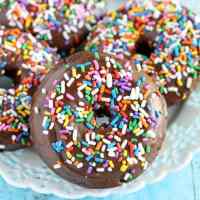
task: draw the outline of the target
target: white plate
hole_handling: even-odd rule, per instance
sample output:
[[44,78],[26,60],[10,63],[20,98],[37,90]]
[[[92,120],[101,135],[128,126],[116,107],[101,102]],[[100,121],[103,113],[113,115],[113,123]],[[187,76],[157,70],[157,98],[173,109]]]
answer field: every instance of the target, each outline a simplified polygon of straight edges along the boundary
[[[116,193],[120,191],[120,194],[134,192],[142,188],[147,184],[151,184],[164,178],[168,173],[179,170],[187,165],[191,160],[194,153],[200,150],[200,86],[191,96],[181,109],[181,114],[176,117],[176,119],[167,131],[166,139],[164,145],[160,154],[151,167],[142,175],[132,182],[116,188],[110,189],[88,189],[75,185],[63,180],[52,172],[35,153],[30,150],[21,150],[14,152],[6,152],[0,154],[0,173],[8,183],[17,187],[30,188],[37,192],[47,194],[53,194],[65,198],[80,198],[88,196],[101,197]],[[200,4],[195,5],[195,0],[193,1],[184,0],[185,5],[193,6],[194,4],[195,9],[200,11]]]

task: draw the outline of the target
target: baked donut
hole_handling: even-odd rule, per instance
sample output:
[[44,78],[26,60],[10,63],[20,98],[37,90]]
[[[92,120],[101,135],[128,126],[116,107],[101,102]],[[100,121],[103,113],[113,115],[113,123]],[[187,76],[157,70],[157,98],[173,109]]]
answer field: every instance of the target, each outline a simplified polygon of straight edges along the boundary
[[33,137],[36,150],[49,167],[62,177],[67,180],[86,187],[95,188],[101,188],[114,187],[120,185],[133,179],[140,175],[156,157],[162,144],[164,138],[166,126],[166,104],[164,99],[155,85],[149,77],[142,72],[134,72],[134,68],[130,65],[129,61],[119,61],[115,58],[108,55],[100,54],[98,58],[88,52],[80,52],[73,55],[67,59],[64,66],[51,71],[46,77],[34,95],[30,121],[31,133]]
[[123,59],[125,57],[129,59],[132,58],[134,64],[136,64],[139,70],[142,69],[150,75],[154,77],[160,87],[160,92],[165,95],[168,105],[174,105],[182,101],[187,98],[194,87],[195,86],[200,69],[200,20],[193,12],[170,1],[146,1],[142,3],[137,1],[132,0],[122,6],[118,11],[114,11],[110,13],[100,22],[97,25],[88,37],[88,42],[86,45],[86,50],[94,51],[99,50],[102,52],[111,54]]
[[31,145],[31,142],[29,136],[29,130],[28,121],[30,114],[32,95],[35,90],[49,70],[56,66],[57,62],[59,62],[59,58],[56,54],[56,50],[49,47],[47,44],[38,42],[31,34],[22,32],[17,28],[7,28],[1,25],[0,30],[0,150],[12,150]]
[[2,14],[0,22],[8,24],[11,26],[16,26],[22,30],[31,31],[35,35],[37,39],[44,41],[48,41],[51,46],[56,47],[60,50],[68,50],[80,44],[86,36],[93,25],[97,22],[98,18],[98,14],[104,6],[104,0],[92,0],[88,1],[82,0],[55,0],[51,1],[45,0],[38,0],[34,1],[30,0],[26,1],[22,0],[18,0],[5,3],[2,9]]

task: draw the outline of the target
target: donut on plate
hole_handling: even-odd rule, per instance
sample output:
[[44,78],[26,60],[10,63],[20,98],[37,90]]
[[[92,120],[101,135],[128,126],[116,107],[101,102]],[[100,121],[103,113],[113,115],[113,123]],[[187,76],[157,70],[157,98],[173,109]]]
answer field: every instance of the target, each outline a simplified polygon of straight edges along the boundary
[[69,57],[66,61],[64,66],[51,71],[46,77],[34,95],[30,121],[31,131],[34,140],[35,148],[46,163],[52,169],[59,175],[67,180],[86,187],[95,188],[101,188],[114,187],[130,181],[134,179],[144,171],[156,157],[162,144],[165,135],[166,125],[166,104],[164,99],[155,85],[149,77],[142,72],[139,73],[131,66],[129,61],[119,61],[115,58],[105,54],[101,54],[97,57],[87,52],[80,52]]
[[16,26],[22,30],[30,31],[40,40],[44,41],[48,41],[51,46],[56,47],[60,50],[68,50],[80,44],[87,34],[90,29],[98,20],[98,16],[104,5],[104,0],[92,0],[88,1],[82,0],[58,0],[60,1],[55,0],[51,1],[45,0],[35,0],[37,1],[30,0],[26,1],[20,0],[15,1],[10,1],[12,2],[5,1],[4,6],[2,6],[2,12],[0,22],[12,26]]
[[49,70],[54,67],[55,67],[60,58],[55,54],[56,50],[51,48],[45,43],[40,43],[29,33],[22,32],[17,28],[7,28],[1,25],[0,30],[0,144],[1,150],[12,150],[31,145],[31,142],[29,136],[29,130],[28,121],[30,114],[32,95],[33,93]]
[[120,58],[131,58],[133,63],[137,66],[138,70],[144,70],[156,80],[160,88],[160,92],[165,95],[168,105],[174,105],[186,99],[196,84],[200,69],[200,20],[193,12],[170,1],[150,1],[140,2],[131,0],[127,2],[118,10],[107,14],[102,21],[98,23],[94,29],[90,34],[85,48],[94,51],[99,50],[105,53],[116,55]]

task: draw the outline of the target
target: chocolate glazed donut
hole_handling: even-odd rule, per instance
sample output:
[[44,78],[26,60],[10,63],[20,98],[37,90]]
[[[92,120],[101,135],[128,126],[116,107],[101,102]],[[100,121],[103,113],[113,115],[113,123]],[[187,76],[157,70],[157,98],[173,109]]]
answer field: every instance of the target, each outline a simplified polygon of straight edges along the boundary
[[105,54],[101,54],[98,58],[87,52],[80,52],[68,58],[63,66],[53,70],[46,77],[38,89],[33,98],[32,112],[30,120],[31,131],[34,141],[34,147],[41,157],[52,170],[63,178],[74,183],[91,188],[105,188],[118,186],[134,179],[144,171],[156,157],[161,147],[165,135],[166,127],[166,104],[155,85],[149,77],[142,72],[137,73],[128,61],[119,61],[115,58]]
[[92,26],[98,21],[99,17],[97,13],[102,11],[102,7],[105,1],[101,0],[92,0],[88,2],[82,0],[68,1],[61,0],[59,1],[42,1],[38,0],[34,2],[22,1],[18,0],[13,2],[6,2],[2,5],[0,17],[0,23],[4,25],[8,25],[13,27],[17,27],[23,31],[27,31],[32,33],[36,38],[42,41],[48,42],[52,47],[56,47],[58,50],[58,52],[71,51],[76,47],[81,44],[87,35]]
[[194,13],[188,9],[179,5],[177,5],[171,1],[163,2],[162,0],[156,1],[151,0],[143,3],[139,3],[133,0],[126,3],[118,10],[107,14],[97,25],[89,35],[86,46],[86,50],[94,51],[98,51],[111,54],[123,59],[124,57],[132,60],[132,61],[137,67],[138,71],[142,70],[155,79],[159,87],[161,93],[165,96],[168,106],[177,105],[187,99],[197,83],[200,69],[199,64],[200,66],[200,45],[199,38],[200,30],[199,21]]
[[40,83],[41,81],[51,68],[55,67],[60,57],[56,55],[56,51],[48,46],[47,43],[41,43],[29,33],[22,32],[17,28],[9,28],[4,26],[0,26],[0,90],[0,150],[13,150],[33,145],[30,139],[28,120],[30,115],[32,95]]

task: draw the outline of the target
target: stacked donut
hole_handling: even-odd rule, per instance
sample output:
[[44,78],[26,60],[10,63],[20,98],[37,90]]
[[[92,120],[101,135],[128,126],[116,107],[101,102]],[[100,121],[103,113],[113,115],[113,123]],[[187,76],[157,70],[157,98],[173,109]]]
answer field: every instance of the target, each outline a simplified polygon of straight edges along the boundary
[[[191,93],[198,81],[200,66],[200,21],[196,15],[189,10],[170,1],[153,0],[141,2],[133,0],[127,2],[117,10],[100,15],[104,1],[96,0],[43,0],[31,1],[17,0],[19,1],[5,1],[1,4],[0,31],[0,146],[1,150],[12,150],[32,145],[47,165],[60,176],[67,180],[85,187],[98,188],[114,187],[131,181],[144,172],[157,156],[164,140],[167,124],[167,105],[176,105],[182,103]],[[85,51],[74,52],[84,48],[80,46],[84,46]]]

